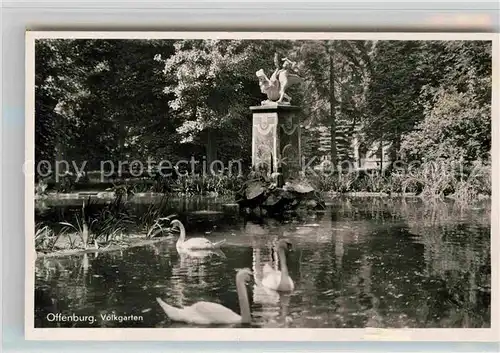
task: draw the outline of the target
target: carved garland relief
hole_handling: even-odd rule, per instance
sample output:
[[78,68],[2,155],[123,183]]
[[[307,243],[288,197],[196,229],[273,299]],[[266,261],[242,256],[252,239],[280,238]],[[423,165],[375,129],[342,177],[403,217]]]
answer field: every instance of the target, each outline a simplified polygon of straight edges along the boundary
[[252,158],[254,166],[262,167],[270,171],[272,158],[274,159],[273,164],[275,166],[277,156],[272,152],[275,150],[277,135],[276,137],[277,117],[273,114],[255,114],[253,122],[253,154]]
[[253,141],[252,158],[254,166],[264,168],[270,171],[271,165],[275,171],[278,166],[283,166],[283,172],[288,175],[297,173],[300,168],[299,143],[299,127],[295,120],[293,115],[286,115],[279,119],[279,125],[276,113],[255,113],[253,120]]

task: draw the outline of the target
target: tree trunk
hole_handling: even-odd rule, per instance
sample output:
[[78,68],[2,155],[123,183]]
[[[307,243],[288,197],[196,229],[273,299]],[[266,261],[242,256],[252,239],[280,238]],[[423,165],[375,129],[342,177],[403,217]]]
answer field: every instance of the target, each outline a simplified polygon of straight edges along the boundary
[[[54,150],[55,154],[55,158],[57,162],[62,162],[65,158],[65,146],[62,135],[66,130],[65,122],[64,118],[60,115],[54,114],[55,121],[56,127],[55,131],[58,132],[55,136],[55,148]],[[59,168],[58,173],[65,173],[67,170],[64,163],[63,163],[58,166]]]
[[383,138],[380,142],[380,169],[381,175],[383,172],[383,167],[384,157],[383,159],[384,152],[384,148],[383,142],[384,144]]
[[333,53],[330,53],[329,62],[330,63],[329,68],[329,72],[330,78],[329,76],[330,99],[330,119],[331,141],[331,162],[335,169],[337,166],[337,156],[336,133],[336,107],[337,103],[335,97],[334,71],[334,60]]
[[[216,134],[209,128],[208,130],[207,128],[206,141],[207,166],[209,174],[212,170],[211,167],[213,162],[218,159],[217,158],[217,145]],[[220,166],[216,164],[212,167],[214,172],[218,172]]]
[[398,160],[399,156],[399,151],[401,147],[401,138],[399,134],[398,135],[393,142],[389,148],[389,161],[388,170],[392,170],[395,162]]

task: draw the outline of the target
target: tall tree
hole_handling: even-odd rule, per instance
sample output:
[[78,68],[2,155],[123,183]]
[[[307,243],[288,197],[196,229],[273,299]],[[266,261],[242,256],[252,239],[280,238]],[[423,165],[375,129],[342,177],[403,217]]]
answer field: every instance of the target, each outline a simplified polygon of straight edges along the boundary
[[36,41],[35,46],[35,157],[37,165],[43,160],[48,160],[51,164],[60,154],[61,146],[69,143],[69,136],[62,121],[63,117],[57,109],[62,101],[68,101],[78,92],[80,76],[78,70],[68,58],[74,55],[73,40],[53,40],[45,39]]
[[165,70],[171,83],[167,85],[166,91],[174,95],[175,99],[169,105],[184,122],[177,131],[187,142],[204,137],[206,144],[206,152],[209,164],[221,150],[216,144],[220,136],[230,136],[234,153],[233,158],[244,155],[249,156],[251,129],[251,121],[249,106],[258,104],[262,98],[255,74],[257,70],[263,69],[270,73],[272,69],[274,52],[285,53],[293,43],[284,41],[218,40],[182,40],[175,43],[175,54],[165,61]]
[[401,145],[401,137],[404,133],[413,129],[416,123],[423,118],[423,108],[419,102],[420,91],[423,85],[428,83],[428,72],[419,59],[422,58],[422,41],[382,41],[378,43],[372,66],[372,74],[368,97],[368,105],[369,113],[364,123],[364,131],[368,144],[376,142],[386,142],[392,144],[392,159],[396,158],[395,154]]
[[468,163],[478,160],[486,161],[490,159],[491,141],[491,43],[484,41],[443,41],[426,43],[428,47],[435,49],[430,57],[441,70],[434,70],[434,80],[422,88],[420,102],[424,109],[423,119],[409,132],[403,136],[402,150],[408,158],[415,158],[426,161],[444,160],[453,161],[461,161]]
[[324,130],[320,133],[325,139],[328,135],[330,140],[326,147],[330,149],[330,160],[335,166],[339,160],[351,159],[353,154],[351,142],[357,126],[363,119],[366,113],[366,98],[369,74],[370,57],[373,43],[366,41],[305,41],[299,43],[298,54],[303,61],[303,69],[306,82],[304,89],[305,93],[305,98],[309,119],[306,124],[323,125],[328,126],[328,133]]
[[175,149],[177,121],[171,113],[168,104],[170,98],[164,91],[163,62],[158,60],[158,56],[168,57],[173,51],[172,41],[149,40],[59,40],[38,42],[36,63],[37,81],[36,103],[37,107],[37,152],[42,156],[57,153],[59,158],[80,161],[87,160],[89,168],[98,168],[103,160],[119,160],[144,159],[148,157],[164,157]]

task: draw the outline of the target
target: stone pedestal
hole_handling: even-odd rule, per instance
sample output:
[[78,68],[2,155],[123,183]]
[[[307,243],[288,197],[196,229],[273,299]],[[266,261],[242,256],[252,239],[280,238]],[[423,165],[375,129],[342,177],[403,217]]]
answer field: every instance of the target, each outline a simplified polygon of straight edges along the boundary
[[258,169],[265,169],[269,174],[277,172],[280,167],[285,180],[298,176],[301,169],[301,165],[300,124],[298,114],[299,108],[296,106],[273,104],[266,104],[268,105],[250,107],[253,113],[252,144],[252,166]]

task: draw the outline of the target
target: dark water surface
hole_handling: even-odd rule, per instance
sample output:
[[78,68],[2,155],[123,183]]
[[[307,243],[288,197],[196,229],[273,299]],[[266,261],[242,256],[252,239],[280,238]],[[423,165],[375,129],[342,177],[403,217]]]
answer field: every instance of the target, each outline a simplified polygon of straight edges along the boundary
[[[383,327],[391,328],[474,327],[490,327],[490,202],[473,209],[464,210],[450,204],[426,205],[417,200],[375,199],[351,199],[336,199],[330,202],[326,212],[300,216],[284,223],[272,222],[261,225],[216,213],[222,209],[219,202],[194,201],[174,203],[171,208],[179,212],[186,225],[188,236],[205,236],[214,240],[227,239],[220,253],[200,259],[178,255],[173,238],[152,245],[114,252],[55,258],[39,258],[36,263],[35,320],[36,327],[185,327],[183,323],[171,323],[154,299],[160,297],[174,306],[189,305],[201,300],[221,303],[239,313],[235,284],[236,268],[248,267],[257,272],[267,262],[271,262],[272,242],[284,237],[290,238],[296,247],[287,260],[296,288],[292,295],[280,295],[254,287],[253,281],[248,287],[254,327],[343,328]],[[96,317],[96,322],[48,322],[47,313]],[[142,316],[142,321],[103,321],[100,314],[114,314],[121,316],[131,315]],[[44,208],[53,209],[54,204],[49,202]],[[60,208],[71,208],[69,201]],[[142,211],[139,202],[134,212]]]

